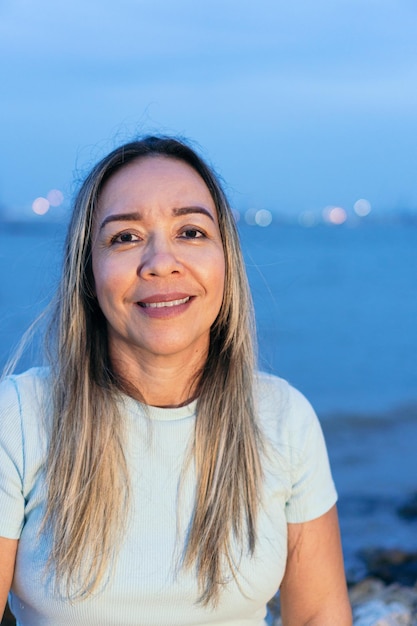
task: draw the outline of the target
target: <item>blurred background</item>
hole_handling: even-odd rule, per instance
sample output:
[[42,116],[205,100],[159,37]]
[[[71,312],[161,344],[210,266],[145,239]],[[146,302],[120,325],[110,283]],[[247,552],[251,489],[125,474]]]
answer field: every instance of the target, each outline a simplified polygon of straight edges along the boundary
[[[417,183],[417,5],[411,0],[310,0],[279,1],[213,0],[207,4],[184,0],[97,0],[57,3],[50,0],[0,0],[1,167],[0,180],[0,366],[4,363],[26,327],[48,302],[59,275],[62,243],[73,193],[92,164],[118,144],[150,131],[187,137],[220,174],[236,214],[257,313],[261,367],[285,377],[308,396],[322,419],[338,489],[347,566],[351,579],[362,575],[358,551],[365,545],[415,547],[415,529],[397,516],[397,507],[417,489],[414,449],[417,442]],[[40,362],[37,344],[23,360],[21,368]]]

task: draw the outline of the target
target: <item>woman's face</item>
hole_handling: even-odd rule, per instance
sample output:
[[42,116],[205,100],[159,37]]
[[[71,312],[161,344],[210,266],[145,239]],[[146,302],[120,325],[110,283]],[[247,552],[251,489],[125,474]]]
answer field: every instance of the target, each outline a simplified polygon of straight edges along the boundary
[[110,353],[111,358],[122,362],[133,358],[137,362],[177,357],[204,362],[208,351],[210,329],[219,312],[223,298],[225,271],[225,261],[216,208],[208,188],[197,172],[183,161],[165,157],[154,156],[140,158],[121,169],[108,180],[101,193],[93,227],[92,263],[96,297],[107,322]]

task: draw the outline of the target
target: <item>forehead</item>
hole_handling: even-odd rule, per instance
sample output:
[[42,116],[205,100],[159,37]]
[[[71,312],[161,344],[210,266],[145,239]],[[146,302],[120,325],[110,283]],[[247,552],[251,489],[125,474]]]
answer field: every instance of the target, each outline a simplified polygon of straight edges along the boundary
[[152,156],[139,157],[139,158],[121,167],[104,183],[99,195],[99,210],[108,205],[114,206],[123,203],[134,203],[138,205],[144,204],[165,202],[174,205],[192,202],[199,202],[207,205],[217,212],[210,192],[206,184],[198,172],[186,162],[172,157]]

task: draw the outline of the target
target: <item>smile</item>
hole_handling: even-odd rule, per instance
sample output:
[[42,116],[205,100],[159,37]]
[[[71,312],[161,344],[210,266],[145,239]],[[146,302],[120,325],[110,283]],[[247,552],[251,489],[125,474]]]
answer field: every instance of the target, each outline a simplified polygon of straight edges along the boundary
[[147,303],[139,302],[139,306],[146,308],[161,308],[178,306],[182,304],[184,304],[190,300],[190,296],[184,298],[166,302],[151,302]]

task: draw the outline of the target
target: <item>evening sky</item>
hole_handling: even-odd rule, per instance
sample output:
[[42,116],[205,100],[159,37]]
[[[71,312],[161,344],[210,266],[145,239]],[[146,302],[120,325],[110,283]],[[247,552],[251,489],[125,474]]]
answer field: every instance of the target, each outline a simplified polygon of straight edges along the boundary
[[122,141],[145,132],[175,133],[192,139],[227,182],[226,187],[237,209],[262,208],[293,214],[332,205],[350,209],[358,198],[366,198],[375,210],[417,209],[417,4],[412,0],[251,0],[211,0],[205,3],[194,0],[74,0],[65,3],[54,0],[1,0],[0,5],[0,113],[2,155],[0,173],[0,204],[23,213],[35,199],[58,187],[68,200],[77,182],[95,160]]

